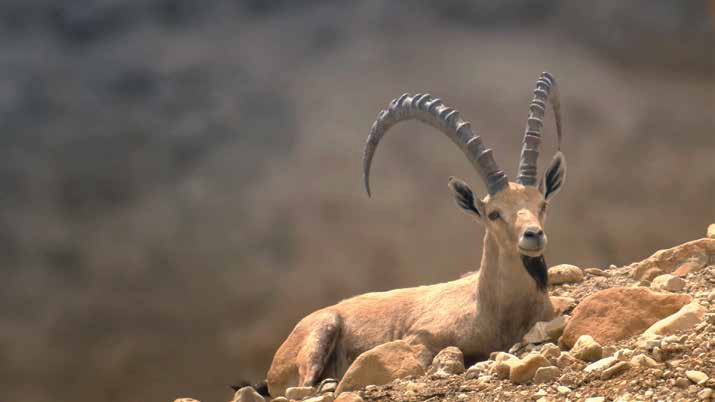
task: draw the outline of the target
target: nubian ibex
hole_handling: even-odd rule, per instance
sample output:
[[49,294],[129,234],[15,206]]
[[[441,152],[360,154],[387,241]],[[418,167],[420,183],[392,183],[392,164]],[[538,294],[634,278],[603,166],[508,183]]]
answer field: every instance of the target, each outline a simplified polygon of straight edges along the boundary
[[[369,176],[372,159],[381,138],[396,123],[414,119],[433,126],[452,140],[463,152],[486,184],[488,195],[479,200],[464,181],[451,177],[448,184],[459,206],[485,227],[481,264],[477,273],[446,283],[360,295],[314,312],[301,320],[276,352],[266,380],[270,396],[283,395],[287,387],[313,385],[326,378],[340,378],[355,358],[363,352],[386,342],[402,339],[414,347],[425,368],[437,352],[448,346],[456,346],[463,352],[468,363],[486,358],[492,351],[503,350],[518,342],[534,323],[552,318],[554,310],[546,291],[547,269],[543,254],[548,240],[543,230],[548,203],[561,188],[565,180],[566,164],[561,150],[561,119],[556,80],[547,72],[538,78],[529,110],[517,176],[513,183],[497,165],[492,154],[457,111],[428,94],[403,95],[393,100],[387,109],[380,112],[370,131],[364,152],[363,169],[365,189],[370,196]],[[541,179],[537,181],[537,163],[544,114],[548,100],[554,112],[559,149]]]

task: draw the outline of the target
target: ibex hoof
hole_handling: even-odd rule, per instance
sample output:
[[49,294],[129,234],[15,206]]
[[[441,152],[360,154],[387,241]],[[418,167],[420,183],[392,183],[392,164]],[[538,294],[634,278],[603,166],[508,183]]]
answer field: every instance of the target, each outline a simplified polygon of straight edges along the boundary
[[326,378],[319,383],[317,387],[317,393],[320,394],[328,392],[333,392],[337,389],[338,380],[330,378]]

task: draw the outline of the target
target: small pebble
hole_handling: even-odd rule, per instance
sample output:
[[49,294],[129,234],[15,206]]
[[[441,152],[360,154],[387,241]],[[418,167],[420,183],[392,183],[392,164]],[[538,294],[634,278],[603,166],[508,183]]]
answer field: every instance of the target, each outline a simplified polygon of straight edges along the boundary
[[561,385],[557,387],[557,391],[561,394],[567,394],[571,392],[571,389],[565,386],[563,386]]
[[695,370],[689,370],[685,372],[686,377],[691,381],[696,384],[700,385],[705,383],[709,378],[704,372]]

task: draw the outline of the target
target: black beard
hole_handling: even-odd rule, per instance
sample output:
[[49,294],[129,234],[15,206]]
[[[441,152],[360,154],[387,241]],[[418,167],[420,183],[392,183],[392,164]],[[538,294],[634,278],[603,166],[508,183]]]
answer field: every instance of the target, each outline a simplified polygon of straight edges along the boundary
[[547,284],[548,280],[548,271],[545,260],[543,256],[533,257],[527,256],[522,254],[521,257],[524,267],[532,278],[535,280],[537,287],[540,291],[546,291]]

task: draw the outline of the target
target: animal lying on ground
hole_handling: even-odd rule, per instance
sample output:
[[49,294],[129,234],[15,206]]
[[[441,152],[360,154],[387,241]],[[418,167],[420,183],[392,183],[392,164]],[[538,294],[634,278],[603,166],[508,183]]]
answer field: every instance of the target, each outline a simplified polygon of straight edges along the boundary
[[472,132],[469,122],[462,119],[457,111],[428,94],[403,95],[393,100],[387,109],[380,112],[369,134],[364,154],[363,174],[366,191],[370,195],[369,176],[372,159],[381,137],[396,123],[414,119],[430,125],[449,137],[463,152],[486,184],[488,194],[480,200],[462,180],[450,178],[448,185],[460,207],[485,228],[481,264],[478,272],[454,281],[433,285],[360,295],[314,312],[301,320],[276,352],[266,380],[270,396],[282,396],[288,387],[314,385],[326,378],[340,378],[358,355],[378,345],[395,340],[404,340],[417,350],[420,362],[426,367],[440,350],[448,346],[457,346],[464,354],[468,362],[486,358],[491,352],[504,349],[519,341],[535,322],[552,319],[554,310],[546,291],[547,268],[543,255],[548,240],[543,230],[548,204],[562,187],[565,179],[566,166],[563,153],[557,152],[541,179],[537,181],[537,162],[546,102],[550,101],[554,113],[560,150],[561,120],[558,94],[555,79],[548,73],[543,73],[537,81],[529,111],[517,176],[514,182],[510,182],[494,160],[491,149],[485,147],[480,137]]

